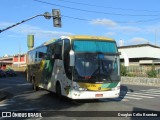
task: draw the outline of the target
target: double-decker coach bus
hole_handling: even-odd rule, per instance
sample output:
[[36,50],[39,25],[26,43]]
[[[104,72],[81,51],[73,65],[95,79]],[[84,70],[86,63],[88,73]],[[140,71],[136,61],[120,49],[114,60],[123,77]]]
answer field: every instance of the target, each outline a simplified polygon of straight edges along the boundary
[[72,99],[90,99],[111,98],[115,98],[119,96],[120,90],[120,64],[119,55],[116,44],[115,40],[110,38],[91,36],[64,36],[56,40],[51,40],[36,48],[31,49],[28,53],[27,76],[27,80],[33,84],[35,90],[38,90],[38,88],[42,88],[56,93],[60,96],[65,96]]

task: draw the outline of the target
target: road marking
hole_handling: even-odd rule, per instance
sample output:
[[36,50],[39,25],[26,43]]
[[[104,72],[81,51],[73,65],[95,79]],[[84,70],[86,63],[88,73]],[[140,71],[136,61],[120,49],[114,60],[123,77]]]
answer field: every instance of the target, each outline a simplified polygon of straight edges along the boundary
[[129,97],[132,96],[130,97],[134,96],[132,97],[136,96],[134,97],[146,98],[153,98],[155,97],[145,96],[143,95],[145,94],[140,95],[132,94],[128,94],[127,93],[127,97],[129,95]]
[[[137,91],[139,92],[134,92],[137,93],[149,93],[154,94],[152,93],[156,94],[160,94],[160,91],[153,91],[141,92]],[[126,92],[129,93],[135,93],[133,92]]]
[[130,99],[134,99],[139,100],[144,98],[137,98],[129,96],[124,96],[124,98]]
[[156,89],[141,90],[132,92],[122,91],[121,90],[120,95],[121,99],[123,97],[125,100],[127,98],[129,100],[133,100],[131,99],[136,100],[140,100],[146,98],[153,98],[160,97],[160,88]]
[[144,93],[133,93],[131,94],[134,94],[138,95],[136,94],[141,95],[145,95],[152,96],[156,96],[160,97],[160,95],[152,94],[150,94],[146,93],[148,94]]
[[0,104],[0,108],[1,107],[8,105],[9,104]]

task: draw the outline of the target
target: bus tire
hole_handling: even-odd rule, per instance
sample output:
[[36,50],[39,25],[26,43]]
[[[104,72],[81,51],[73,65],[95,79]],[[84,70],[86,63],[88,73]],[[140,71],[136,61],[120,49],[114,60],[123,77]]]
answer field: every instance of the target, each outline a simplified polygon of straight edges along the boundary
[[36,84],[34,80],[32,82],[33,86],[33,90],[38,91],[39,89],[39,88]]
[[33,86],[33,90],[38,91],[39,89],[38,85],[37,87],[35,83],[34,82]]
[[61,90],[61,86],[59,82],[57,82],[56,87],[56,93],[60,99],[62,97]]

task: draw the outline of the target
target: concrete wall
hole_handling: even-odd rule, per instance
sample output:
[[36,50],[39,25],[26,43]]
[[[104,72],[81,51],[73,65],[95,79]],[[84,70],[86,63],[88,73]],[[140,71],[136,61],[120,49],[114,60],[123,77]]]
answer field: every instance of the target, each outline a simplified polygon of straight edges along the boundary
[[138,77],[121,77],[121,80],[122,84],[129,84],[138,85],[153,86],[159,86],[160,88],[160,78],[152,78]]

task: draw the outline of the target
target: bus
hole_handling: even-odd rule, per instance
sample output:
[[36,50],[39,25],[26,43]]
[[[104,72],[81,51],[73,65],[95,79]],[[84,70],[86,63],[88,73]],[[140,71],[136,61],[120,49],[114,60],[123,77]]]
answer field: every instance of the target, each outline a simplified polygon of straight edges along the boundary
[[32,49],[28,51],[27,56],[27,80],[33,84],[33,87],[36,91],[40,88],[53,92],[54,92],[59,96],[65,96],[72,99],[92,99],[111,98],[115,98],[119,97],[120,91],[120,60],[116,42],[114,39],[104,37],[96,36],[63,36],[58,39],[54,39],[50,41],[46,42],[40,46]]

